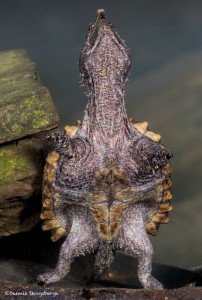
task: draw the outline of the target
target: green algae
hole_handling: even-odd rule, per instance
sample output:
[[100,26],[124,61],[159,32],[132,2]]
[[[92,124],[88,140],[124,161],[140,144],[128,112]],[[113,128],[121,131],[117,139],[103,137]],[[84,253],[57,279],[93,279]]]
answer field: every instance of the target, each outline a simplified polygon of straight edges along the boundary
[[9,79],[5,81],[1,81],[0,86],[0,95],[1,95],[0,99],[0,103],[3,103],[5,106],[5,104],[16,100],[17,99],[21,98],[26,97],[31,94],[35,92],[39,87],[39,82],[36,81],[29,77],[25,78],[20,78],[17,80],[10,81],[10,79]]
[[51,123],[53,120],[54,107],[50,105],[47,110],[47,102],[46,100],[48,95],[46,90],[40,91],[34,95],[31,95],[19,100],[18,102],[9,104],[2,110],[0,109],[0,123],[1,134],[6,136],[11,135],[15,136],[16,138],[24,136],[28,133],[33,133],[40,130],[45,129],[49,126],[51,126]]
[[48,119],[46,118],[46,114],[42,111],[35,111],[33,115],[33,119],[32,122],[33,128],[38,129],[38,128],[42,128],[46,127],[49,123]]
[[5,146],[0,148],[0,185],[4,185],[10,183],[11,183],[19,179],[25,178],[29,171],[33,166],[33,162],[32,162],[27,154],[24,151],[20,152],[14,145],[12,146]]
[[11,50],[13,51],[0,52],[0,133],[1,131],[0,139],[0,143],[3,143],[21,138],[34,133],[51,129],[57,127],[59,120],[58,114],[54,105],[50,94],[47,88],[43,86],[43,85],[38,78],[35,64],[30,60],[24,50]]
[[23,49],[19,49],[15,50],[5,51],[1,52],[0,61],[0,75],[3,73],[7,73],[14,72],[20,68],[20,69],[24,69],[29,62],[29,64],[32,62],[30,62],[26,53]]
[[26,118],[31,120],[31,124],[34,129],[38,129],[43,128],[49,125],[50,122],[49,115],[47,112],[47,107],[46,101],[42,100],[40,96],[38,95],[33,95],[30,97],[28,97],[23,100],[23,104],[26,106],[27,110],[26,109],[27,113],[26,114],[22,112],[21,116],[20,120],[21,119],[24,124]]
[[19,134],[23,131],[23,126],[17,123],[13,123],[15,124],[12,124],[11,129],[13,133],[18,135]]

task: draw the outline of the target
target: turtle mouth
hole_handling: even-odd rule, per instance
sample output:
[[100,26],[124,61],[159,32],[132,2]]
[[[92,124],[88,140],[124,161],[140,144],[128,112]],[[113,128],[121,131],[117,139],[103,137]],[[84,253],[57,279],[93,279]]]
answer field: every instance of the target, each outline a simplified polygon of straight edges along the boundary
[[89,28],[88,37],[88,50],[91,50],[95,44],[97,39],[98,39],[100,29],[107,25],[108,21],[107,23],[105,12],[103,9],[98,9],[97,12],[97,16],[94,24],[91,24]]
[[97,12],[97,17],[96,21],[98,20],[102,20],[100,19],[104,20],[102,19],[106,20],[105,11],[104,9],[98,9]]
[[89,86],[93,84],[92,76],[92,66],[94,63],[94,70],[97,65],[98,60],[100,65],[107,63],[103,60],[107,60],[110,55],[112,61],[121,61],[123,65],[119,68],[123,70],[123,83],[127,76],[128,72],[130,68],[131,62],[130,52],[125,44],[121,39],[117,33],[115,27],[107,20],[104,9],[98,9],[95,21],[93,24],[89,25],[86,42],[80,56],[79,61],[80,74],[81,74],[83,83]]
[[105,36],[109,35],[114,38],[117,42],[117,44],[121,44],[122,42],[115,31],[115,30],[112,24],[107,20],[106,15],[104,9],[98,9],[96,19],[94,23],[90,25],[87,38],[87,49],[85,50],[92,52],[96,47],[100,40]]

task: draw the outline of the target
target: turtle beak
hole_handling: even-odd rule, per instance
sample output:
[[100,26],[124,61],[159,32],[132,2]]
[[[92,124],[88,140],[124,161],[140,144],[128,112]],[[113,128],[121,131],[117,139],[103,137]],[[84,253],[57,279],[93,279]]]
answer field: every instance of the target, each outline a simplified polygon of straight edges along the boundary
[[91,50],[96,42],[99,38],[100,32],[108,23],[108,22],[106,18],[104,9],[98,9],[96,19],[94,23],[90,25],[87,37],[87,46],[88,50]]
[[95,23],[95,25],[99,23],[100,21],[103,22],[100,20],[106,20],[105,11],[104,9],[98,9],[97,12],[97,17]]
[[101,32],[106,33],[107,31],[110,32],[108,31],[113,31],[114,34],[114,31],[112,27],[112,24],[107,20],[104,9],[98,9],[97,11],[97,15],[93,28],[93,29],[98,32],[97,33],[101,34]]
[[87,51],[91,51],[92,48],[93,50],[94,45],[104,36],[108,35],[109,34],[112,36],[116,37],[116,39],[120,42],[121,42],[116,33],[111,23],[107,20],[104,9],[98,9],[97,12],[97,14],[95,22],[91,25],[90,25],[87,37],[87,42],[86,49]]

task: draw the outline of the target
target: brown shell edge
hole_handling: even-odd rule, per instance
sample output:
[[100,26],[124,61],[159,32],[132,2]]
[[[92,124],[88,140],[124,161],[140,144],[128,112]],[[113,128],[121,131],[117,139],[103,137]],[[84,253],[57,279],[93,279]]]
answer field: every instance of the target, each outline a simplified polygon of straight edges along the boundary
[[56,218],[56,216],[54,212],[55,201],[57,201],[54,197],[53,185],[57,164],[60,156],[59,155],[56,151],[54,151],[49,154],[47,158],[47,162],[44,169],[43,189],[42,210],[41,214],[40,216],[43,221],[42,229],[45,231],[50,230],[51,230],[51,240],[55,242],[56,241],[62,237],[67,235],[68,233],[61,225],[59,222]]
[[[169,162],[163,169],[162,172],[165,177],[165,179],[163,184],[163,188],[162,201],[159,203],[157,211],[154,214],[148,221],[145,225],[146,231],[150,234],[154,236],[158,235],[158,229],[161,223],[162,224],[166,224],[170,221],[169,220],[168,214],[173,208],[171,204],[172,194],[170,188],[172,184],[171,175],[172,168]],[[162,137],[158,134],[148,130],[148,123],[146,122],[135,122],[133,118],[129,118],[129,120],[135,129],[152,140],[152,141],[160,143]]]
[[[58,161],[60,157],[60,156],[56,151],[52,151],[47,157],[46,162],[45,169],[44,167],[43,188],[42,211],[40,217],[43,221],[42,229],[45,231],[47,230],[51,230],[51,240],[54,242],[65,236],[67,236],[68,232],[67,231],[60,223],[57,219],[55,214],[54,211],[54,207],[57,201],[53,189],[53,184]],[[77,121],[78,126],[65,126],[64,131],[70,138],[74,137],[79,129],[80,121]]]

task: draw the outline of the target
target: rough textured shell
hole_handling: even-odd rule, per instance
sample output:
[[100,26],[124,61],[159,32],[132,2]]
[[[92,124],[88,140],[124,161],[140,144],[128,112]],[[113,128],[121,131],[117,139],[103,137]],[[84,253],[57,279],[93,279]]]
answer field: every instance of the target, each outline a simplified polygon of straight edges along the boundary
[[51,241],[56,241],[67,234],[66,230],[64,229],[56,218],[56,216],[54,212],[54,207],[56,204],[57,199],[56,199],[53,188],[53,184],[55,179],[55,174],[57,166],[57,163],[60,157],[60,156],[55,150],[48,155],[46,165],[44,169],[43,193],[43,201],[42,203],[43,207],[41,215],[41,219],[44,220],[42,228],[44,231],[47,230],[51,230],[52,235],[51,239],[53,240]]
[[[163,184],[163,189],[161,201],[158,204],[158,208],[153,213],[153,214],[146,224],[145,226],[148,233],[154,236],[158,234],[158,230],[159,226],[161,223],[165,224],[169,222],[169,220],[168,213],[173,210],[171,203],[172,196],[171,189],[172,182],[171,177],[171,173],[172,169],[170,164],[169,163],[163,168],[163,172],[162,172],[165,177]],[[156,142],[160,143],[161,137],[159,134],[153,132],[148,130],[148,123],[146,122],[136,122],[135,123],[133,119],[130,119],[131,123],[133,124],[134,128],[138,130],[139,132],[148,137],[155,142]]]
[[[105,182],[108,180],[109,170],[107,165],[106,165],[96,173],[93,182],[94,189],[91,190],[88,194],[89,200],[91,204],[89,208],[97,224],[97,229],[100,236],[104,241],[109,241],[114,239],[120,227],[122,218],[128,206],[127,203],[114,204],[109,211],[105,204],[102,203],[107,200],[106,193],[98,188],[100,184],[105,184],[107,190],[108,186]],[[56,241],[69,233],[65,230],[60,222],[57,218],[55,211],[58,199],[55,195],[53,189],[55,178],[55,174],[60,156],[55,150],[48,155],[46,165],[44,171],[43,194],[43,209],[41,214],[41,218],[43,221],[43,230],[51,230],[52,235],[51,240]],[[164,177],[163,186],[155,187],[160,189],[160,197],[156,209],[153,210],[145,225],[146,231],[150,234],[154,236],[158,234],[158,230],[160,223],[165,224],[169,222],[168,214],[172,209],[171,201],[172,195],[170,188],[172,183],[171,178],[171,165],[167,164],[162,171]],[[131,198],[134,192],[132,188],[127,188],[127,176],[123,170],[115,165],[113,171],[114,176],[121,180],[122,184],[119,184],[119,181],[115,182],[113,188],[116,194],[116,200],[129,199]],[[161,136],[158,134],[148,130],[148,122],[136,122],[132,119],[129,120],[133,125],[135,129],[139,131],[143,135],[158,143],[160,142]],[[77,126],[65,126],[65,132],[70,138],[74,137],[79,127]]]

